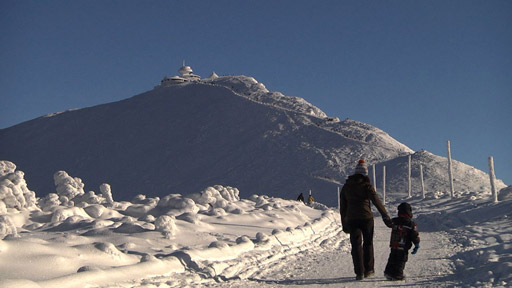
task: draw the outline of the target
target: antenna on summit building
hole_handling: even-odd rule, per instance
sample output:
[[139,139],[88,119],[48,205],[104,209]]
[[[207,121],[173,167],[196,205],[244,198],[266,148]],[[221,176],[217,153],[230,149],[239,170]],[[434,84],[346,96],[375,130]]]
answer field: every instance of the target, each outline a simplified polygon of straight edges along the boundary
[[182,65],[184,68],[185,64],[185,60],[183,58],[183,65]]

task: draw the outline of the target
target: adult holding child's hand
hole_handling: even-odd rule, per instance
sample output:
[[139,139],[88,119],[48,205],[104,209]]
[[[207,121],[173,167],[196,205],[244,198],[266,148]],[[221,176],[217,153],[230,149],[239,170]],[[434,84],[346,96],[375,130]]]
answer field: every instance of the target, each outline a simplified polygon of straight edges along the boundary
[[343,231],[350,234],[350,240],[352,248],[351,253],[354,265],[354,270],[357,280],[361,280],[374,274],[374,252],[373,245],[374,223],[370,202],[373,203],[381,214],[384,222],[387,226],[391,225],[391,220],[384,206],[378,196],[368,177],[368,170],[363,159],[360,159],[356,167],[355,173],[347,179],[345,184],[342,189],[340,197],[341,204],[340,211]]

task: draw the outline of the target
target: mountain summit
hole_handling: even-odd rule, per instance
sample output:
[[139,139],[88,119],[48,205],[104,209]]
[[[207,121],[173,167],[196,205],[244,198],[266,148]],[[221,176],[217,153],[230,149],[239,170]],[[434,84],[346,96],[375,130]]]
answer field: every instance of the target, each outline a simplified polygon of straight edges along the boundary
[[[263,84],[248,76],[217,76],[214,72],[210,78],[203,79],[182,67],[182,76],[165,77],[155,89],[121,101],[44,116],[0,131],[0,159],[12,161],[25,173],[29,186],[41,196],[55,191],[53,173],[65,169],[71,176],[82,178],[87,190],[97,190],[101,183],[109,183],[116,198],[128,200],[137,195],[164,196],[173,193],[190,194],[216,184],[237,187],[243,198],[254,194],[264,194],[295,199],[300,192],[312,191],[317,201],[334,206],[337,202],[336,190],[352,172],[358,160],[363,157],[370,165],[404,158],[413,151],[376,127],[360,122],[329,117],[322,111],[302,98],[285,96],[281,93],[268,91]],[[403,175],[394,175],[392,171],[388,173],[389,191],[401,189]],[[434,173],[428,175],[434,179],[444,177]],[[481,172],[483,180],[486,174]]]

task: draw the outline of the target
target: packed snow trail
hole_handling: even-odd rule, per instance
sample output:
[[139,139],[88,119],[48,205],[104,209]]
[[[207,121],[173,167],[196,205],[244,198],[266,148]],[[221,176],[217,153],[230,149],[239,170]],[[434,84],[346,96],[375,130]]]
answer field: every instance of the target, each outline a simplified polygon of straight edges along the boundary
[[385,226],[380,218],[375,218],[375,233],[374,237],[375,265],[376,275],[361,281],[355,281],[349,239],[345,238],[337,245],[331,248],[327,247],[320,251],[308,251],[294,255],[263,272],[250,279],[261,283],[252,287],[274,287],[278,286],[295,287],[369,287],[410,286],[424,287],[428,286],[443,287],[452,287],[456,284],[447,280],[452,273],[450,257],[452,252],[450,241],[440,233],[420,233],[421,241],[421,247],[418,253],[410,256],[405,269],[406,281],[391,282],[385,279],[383,273],[389,253],[389,245],[390,229]]
[[455,247],[447,236],[442,232],[421,232],[420,226],[421,247],[417,255],[410,255],[404,272],[407,276],[405,281],[387,281],[383,274],[389,252],[389,245],[390,229],[385,226],[380,218],[375,218],[375,233],[374,237],[375,265],[376,275],[361,281],[356,281],[350,251],[349,236],[341,231],[315,249],[305,250],[295,254],[288,255],[266,265],[250,276],[243,279],[206,279],[187,273],[173,275],[169,277],[146,279],[136,284],[132,282],[133,287],[243,287],[251,288],[264,287],[394,287],[406,286],[411,287],[450,287],[457,286],[458,282],[454,282],[453,267],[450,257],[455,253]]

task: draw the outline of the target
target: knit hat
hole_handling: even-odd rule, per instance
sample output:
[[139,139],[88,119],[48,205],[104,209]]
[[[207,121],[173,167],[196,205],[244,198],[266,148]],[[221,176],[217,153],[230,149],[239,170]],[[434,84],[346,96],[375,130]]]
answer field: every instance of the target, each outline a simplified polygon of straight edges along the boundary
[[355,169],[355,173],[353,174],[359,174],[367,176],[368,174],[368,170],[366,165],[364,159],[360,159]]
[[398,207],[398,213],[399,215],[402,214],[408,215],[411,219],[413,215],[412,213],[412,209],[411,205],[406,202],[402,202]]

